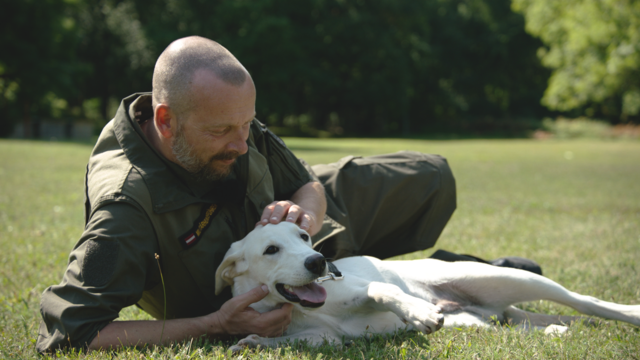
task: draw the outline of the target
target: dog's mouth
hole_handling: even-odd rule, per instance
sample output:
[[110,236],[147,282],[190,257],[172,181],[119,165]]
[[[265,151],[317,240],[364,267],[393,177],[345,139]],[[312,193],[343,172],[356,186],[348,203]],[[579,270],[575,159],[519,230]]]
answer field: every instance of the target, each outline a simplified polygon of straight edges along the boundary
[[301,306],[305,307],[316,308],[323,305],[327,296],[325,289],[314,281],[302,286],[292,286],[281,283],[276,283],[276,288],[281,295],[290,302],[299,302]]

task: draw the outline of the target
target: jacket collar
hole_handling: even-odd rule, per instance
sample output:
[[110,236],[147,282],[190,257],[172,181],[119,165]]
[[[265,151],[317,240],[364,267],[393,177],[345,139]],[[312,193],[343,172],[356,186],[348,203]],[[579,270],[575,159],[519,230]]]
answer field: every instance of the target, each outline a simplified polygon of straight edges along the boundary
[[249,163],[249,153],[243,155],[238,158],[230,175],[224,180],[213,182],[196,180],[190,173],[180,166],[168,160],[151,145],[142,131],[136,118],[148,116],[151,105],[151,93],[136,93],[122,100],[114,121],[114,132],[120,145],[131,164],[139,171],[149,189],[154,211],[160,213],[172,211],[194,203],[214,203],[242,201],[246,188],[246,180],[242,178]]

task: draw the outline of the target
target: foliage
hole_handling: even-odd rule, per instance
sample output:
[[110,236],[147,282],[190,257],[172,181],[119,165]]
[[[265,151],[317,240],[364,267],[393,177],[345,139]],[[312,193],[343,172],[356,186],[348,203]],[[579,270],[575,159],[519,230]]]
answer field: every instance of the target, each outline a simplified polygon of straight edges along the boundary
[[76,45],[75,33],[76,25],[72,15],[74,5],[64,0],[28,0],[20,1],[2,0],[0,5],[3,9],[0,16],[0,44],[2,48],[0,55],[0,135],[4,135],[11,131],[13,122],[9,120],[17,117],[24,118],[27,134],[30,130],[30,121],[32,116],[38,114],[48,114],[66,107],[67,101],[78,94],[73,79],[83,75],[86,69],[78,60],[72,50]]
[[613,126],[607,122],[583,117],[572,119],[560,117],[554,121],[550,118],[545,118],[542,123],[544,132],[536,132],[533,137],[542,138],[552,137],[558,139],[620,139],[627,140],[640,139],[640,125],[626,124],[620,124]]
[[150,91],[151,75],[156,56],[140,22],[133,1],[99,0],[97,1],[79,1],[74,14],[78,23],[77,35],[79,40],[76,50],[81,58],[91,66],[91,72],[76,84],[81,90],[84,109],[93,108],[97,110],[96,118],[102,118],[102,125],[115,114],[115,109],[120,99],[134,92]]
[[[640,143],[634,142],[506,140],[440,141],[377,139],[307,139],[285,138],[296,154],[313,164],[331,162],[350,154],[363,156],[405,150],[439,153],[447,157],[456,175],[459,207],[436,246],[455,252],[472,254],[488,259],[511,255],[533,258],[542,265],[545,275],[577,292],[620,303],[640,304],[640,279],[637,262],[640,229],[639,184]],[[36,358],[34,346],[40,320],[39,307],[40,295],[46,287],[60,282],[70,251],[83,229],[83,182],[85,165],[92,146],[80,144],[0,140],[0,274],[0,359]],[[414,333],[400,332],[387,338],[359,339],[350,347],[325,346],[317,349],[299,343],[273,350],[247,351],[243,358],[267,359],[394,358],[635,358],[640,351],[640,329],[624,323],[604,321],[593,328],[575,324],[568,335],[549,337],[540,332],[526,333],[506,328],[495,331],[486,331],[473,328],[443,329],[429,336]],[[85,359],[115,358],[120,359],[226,359],[228,343],[213,344],[194,341],[166,348],[124,349],[112,353],[96,352],[87,354],[63,353],[60,358]],[[530,311],[569,315],[576,313],[564,307],[543,302],[523,304]],[[135,306],[122,311],[120,319],[128,320],[149,318]],[[428,256],[431,250],[406,255],[400,258],[410,259]]]
[[613,127],[611,131],[613,137],[621,139],[640,139],[640,125],[635,125],[631,123],[624,124],[618,124]]
[[[507,123],[516,118],[538,118],[547,113],[538,103],[549,72],[541,66],[535,54],[540,42],[525,33],[523,17],[511,11],[508,0],[439,0],[435,1],[389,0],[264,0],[260,1],[186,0],[49,0],[32,4],[30,0],[4,14],[17,13],[34,7],[45,17],[36,28],[25,16],[6,17],[4,34],[11,34],[11,29],[24,29],[11,39],[7,35],[2,41],[22,43],[31,37],[56,49],[56,53],[44,53],[31,58],[37,65],[63,63],[73,71],[55,71],[56,77],[36,75],[37,79],[53,82],[39,87],[56,96],[33,95],[41,102],[57,102],[58,116],[73,118],[99,115],[103,122],[111,117],[115,102],[133,92],[150,90],[154,60],[170,42],[180,37],[197,34],[216,40],[231,50],[252,74],[258,88],[258,116],[270,125],[292,127],[294,131],[318,134],[349,134],[356,135],[422,132],[426,130],[451,130],[459,127],[461,118],[474,127],[492,127],[496,119]],[[18,103],[4,101],[0,106],[7,114],[1,121],[17,115]],[[19,64],[30,53],[25,50],[11,51],[11,58]],[[49,23],[70,24],[67,32],[44,26]],[[72,41],[66,42],[47,40],[69,33]],[[13,90],[5,86],[3,99],[8,99]],[[9,54],[0,57],[0,67],[9,61]],[[23,66],[15,74],[29,73],[29,66]]]
[[611,125],[605,122],[585,118],[569,119],[560,117],[554,121],[549,118],[545,118],[543,122],[544,129],[550,132],[555,138],[564,139],[587,138],[599,139],[611,137]]
[[100,126],[112,117],[120,99],[134,92],[149,91],[155,59],[172,40],[194,34],[214,39],[230,49],[251,72],[258,89],[257,117],[287,134],[302,134],[310,136],[419,134],[427,132],[486,132],[515,135],[536,126],[540,118],[556,115],[598,117],[614,123],[640,120],[640,2],[631,0],[417,0],[265,0],[257,1],[239,0],[64,0],[22,1],[0,0],[3,7],[0,24],[0,136],[7,136],[18,118],[29,128],[33,118],[90,119]]
[[536,36],[540,37],[546,46],[540,49],[539,54],[543,64],[553,70],[549,83],[542,100],[543,104],[552,109],[564,111],[575,109],[583,110],[587,116],[602,115],[610,119],[639,119],[640,111],[640,2],[632,0],[513,0],[513,8],[525,15],[527,31]]

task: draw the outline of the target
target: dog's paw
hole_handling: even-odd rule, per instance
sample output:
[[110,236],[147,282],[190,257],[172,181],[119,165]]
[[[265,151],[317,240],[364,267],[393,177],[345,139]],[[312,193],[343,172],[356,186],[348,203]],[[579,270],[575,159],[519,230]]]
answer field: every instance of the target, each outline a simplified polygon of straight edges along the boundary
[[408,307],[406,315],[401,319],[406,323],[412,325],[414,329],[427,334],[430,334],[442,328],[444,324],[444,317],[440,308],[424,301],[421,301],[416,304],[412,304]]
[[262,338],[256,334],[252,334],[241,340],[235,345],[230,347],[229,350],[231,350],[233,354],[236,354],[243,351],[246,348],[255,348],[262,344],[261,343]]
[[567,326],[557,325],[550,325],[545,328],[544,332],[546,335],[555,336],[559,336],[568,333],[569,328]]
[[237,355],[242,352],[245,348],[236,344],[230,347],[229,348],[229,349],[234,356]]

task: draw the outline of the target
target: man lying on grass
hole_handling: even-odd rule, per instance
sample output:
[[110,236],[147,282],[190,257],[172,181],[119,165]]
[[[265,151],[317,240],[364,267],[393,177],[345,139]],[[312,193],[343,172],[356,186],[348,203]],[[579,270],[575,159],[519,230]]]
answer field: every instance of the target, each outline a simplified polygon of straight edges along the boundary
[[[85,182],[85,230],[71,254],[62,282],[45,290],[41,302],[42,321],[37,342],[37,351],[44,352],[62,348],[95,349],[174,342],[204,336],[214,339],[251,334],[269,337],[282,335],[290,321],[291,305],[261,314],[248,307],[268,294],[262,287],[232,299],[229,289],[216,296],[214,274],[230,245],[244,237],[256,225],[285,221],[296,223],[313,236],[314,247],[330,259],[362,254],[384,258],[432,247],[455,208],[455,181],[444,157],[411,152],[365,158],[347,157],[333,164],[310,167],[293,155],[282,141],[255,118],[256,92],[252,78],[238,60],[221,45],[200,37],[190,37],[175,41],[160,55],[153,73],[153,93],[135,94],[124,99],[113,120],[104,127],[89,160]],[[115,321],[122,308],[135,304],[160,321]]]

